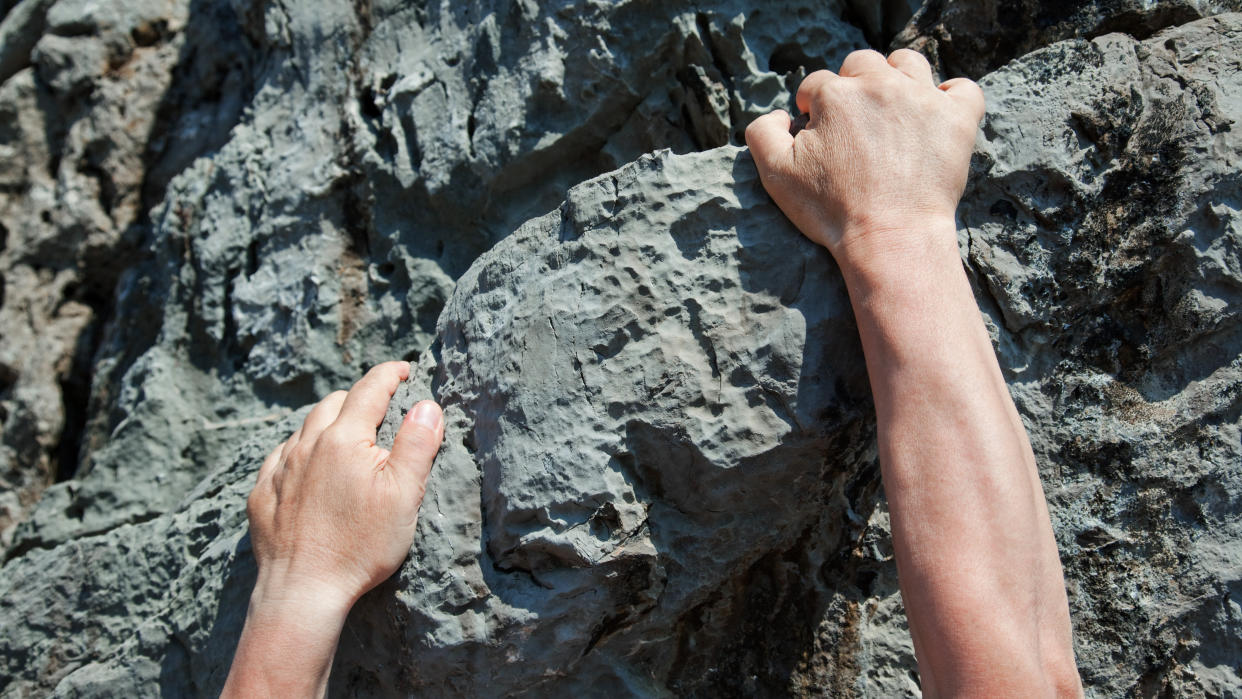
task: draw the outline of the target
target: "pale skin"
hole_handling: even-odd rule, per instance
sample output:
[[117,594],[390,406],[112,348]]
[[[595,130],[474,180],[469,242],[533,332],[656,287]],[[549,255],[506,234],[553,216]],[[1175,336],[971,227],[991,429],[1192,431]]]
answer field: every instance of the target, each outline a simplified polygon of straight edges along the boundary
[[410,375],[408,362],[390,362],[373,367],[351,390],[332,393],[313,408],[298,431],[272,451],[261,466],[247,507],[252,543],[259,570],[243,630],[222,697],[303,697],[324,695],[336,645],[348,611],[360,596],[392,575],[408,555],[431,466],[443,438],[444,424],[441,409],[432,401],[421,401],[409,411],[398,430],[391,452],[376,445],[377,429],[400,382]]
[[929,63],[917,52],[902,49],[887,57],[871,50],[851,53],[837,74],[821,70],[807,77],[796,96],[799,109],[809,115],[808,126],[791,137],[789,115],[779,111],[753,121],[745,135],[768,193],[803,233],[832,252],[844,275],[858,325],[876,407],[882,479],[890,510],[899,581],[917,656],[923,692],[928,696],[1078,696],[1082,693],[1072,650],[1070,622],[1062,570],[1032,450],[1005,383],[959,257],[954,220],[985,98],[978,86],[964,78],[936,84]]
[[[793,137],[790,116],[782,110],[759,118],[746,131],[747,140],[767,191],[805,236],[830,250],[843,273],[857,320],[876,406],[882,476],[891,516],[899,579],[917,656],[923,691],[928,696],[1082,696],[1073,654],[1063,576],[1033,453],[1003,378],[958,255],[954,219],[984,103],[980,88],[966,79],[936,84],[926,60],[905,49],[888,56],[866,50],[850,54],[838,73],[818,70],[803,81],[796,100],[810,122]],[[376,429],[409,364],[392,362],[375,367],[348,392],[333,393],[315,406],[300,430],[269,454],[247,505],[259,575],[223,696],[322,696],[345,615],[360,596],[393,574],[408,554],[428,474],[444,433],[443,417],[437,405],[425,400],[408,413],[390,453],[375,445]]]

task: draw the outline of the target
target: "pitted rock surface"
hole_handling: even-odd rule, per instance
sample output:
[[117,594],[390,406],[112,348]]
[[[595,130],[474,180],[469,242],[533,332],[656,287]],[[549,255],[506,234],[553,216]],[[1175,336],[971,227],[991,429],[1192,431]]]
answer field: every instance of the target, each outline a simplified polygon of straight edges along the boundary
[[[915,666],[896,585],[864,369],[839,276],[826,254],[800,238],[763,194],[738,135],[751,117],[789,102],[800,75],[888,37],[911,9],[906,3],[717,5],[456,3],[24,2],[0,6],[0,146],[13,155],[0,169],[1,462],[9,546],[0,577],[0,688],[2,695],[212,695],[225,678],[254,576],[243,501],[261,457],[295,428],[307,404],[383,358],[416,358],[418,375],[398,393],[380,441],[420,396],[443,403],[449,426],[407,566],[353,610],[331,678],[334,695],[564,694],[586,690],[631,695],[915,695]],[[983,1],[927,5],[897,42],[935,39],[944,70],[978,71],[990,103],[960,213],[960,249],[1037,455],[1066,572],[1080,669],[1089,693],[1230,696],[1240,692],[1242,398],[1240,137],[1242,17],[1233,13],[1174,26],[1230,7],[1221,3],[1082,3],[1068,23],[1018,25]],[[976,36],[982,49],[946,50]]]
[[1110,33],[1124,33],[1134,38],[1145,39],[1164,29],[1222,13],[1242,11],[1242,2],[1234,0],[930,0],[921,6],[912,21],[894,37],[892,47],[908,47],[924,53],[943,78],[966,76],[976,80],[1013,59],[1058,41],[1074,38],[1090,40]]
[[[801,582],[818,574],[812,551],[835,549],[858,532],[844,491],[873,484],[875,473],[861,352],[840,277],[825,251],[802,238],[770,203],[744,150],[726,148],[689,156],[658,154],[578,186],[559,210],[524,225],[467,271],[441,318],[432,391],[445,407],[450,433],[423,520],[427,535],[401,576],[411,585],[385,608],[355,615],[401,619],[402,643],[358,646],[342,654],[341,688],[357,692],[396,667],[415,691],[465,693],[565,692],[610,686],[626,692],[704,692],[740,685],[767,692],[784,690],[800,656],[816,649],[812,626],[793,631],[793,613],[818,614],[824,602]],[[738,589],[753,598],[751,610],[727,601],[739,572],[776,578],[767,589]],[[454,670],[465,657],[489,671],[466,675]],[[785,608],[772,603],[790,596],[802,597]]]
[[[53,189],[36,199],[43,166],[13,177],[16,190],[32,193],[13,202],[13,231],[41,231],[75,249],[58,218],[38,226],[41,202],[85,200],[56,216],[102,216],[96,210],[140,213],[102,253],[114,272],[98,276],[98,309],[90,316],[69,302],[96,268],[85,262],[62,274],[65,294],[17,267],[8,277],[23,284],[3,307],[22,334],[0,389],[10,404],[13,479],[36,480],[13,507],[12,551],[43,547],[155,515],[171,507],[258,425],[352,382],[366,367],[389,358],[414,358],[427,347],[454,282],[479,255],[526,220],[558,206],[568,187],[660,148],[689,152],[739,142],[748,120],[775,107],[791,107],[791,89],[809,70],[837,63],[866,41],[840,2],[717,3],[708,11],[691,3],[489,2],[418,4],[395,2],[214,3],[203,0],[60,2],[45,8],[49,29],[5,88],[33,83],[13,113],[56,120],[60,115],[38,101],[63,94],[120,113],[135,90],[153,106],[131,105],[154,125],[137,124],[133,149],[106,146],[122,129],[89,117],[82,122],[104,130],[89,150],[82,194]],[[162,55],[155,84],[135,84],[114,51],[146,41],[133,55]],[[26,297],[65,316],[62,330],[26,328]],[[37,122],[13,141],[27,150],[39,145],[46,129]],[[77,166],[83,158],[57,145],[41,158]],[[133,152],[145,159],[127,170],[99,159]],[[912,9],[901,3],[873,20],[904,21]],[[95,186],[97,171],[130,179]],[[29,509],[37,492],[57,477],[38,508]],[[26,352],[40,342],[53,351]]]

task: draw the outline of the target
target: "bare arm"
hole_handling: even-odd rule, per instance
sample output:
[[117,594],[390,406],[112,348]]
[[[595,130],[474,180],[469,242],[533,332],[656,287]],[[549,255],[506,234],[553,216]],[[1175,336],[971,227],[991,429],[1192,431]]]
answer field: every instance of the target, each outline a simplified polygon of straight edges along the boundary
[[857,319],[876,406],[883,483],[889,503],[900,584],[918,659],[923,688],[928,696],[1080,695],[1081,691],[1073,657],[1068,610],[1061,567],[1031,447],[1006,386],[961,265],[953,220],[984,100],[978,86],[962,79],[936,86],[926,60],[904,49],[887,59],[872,51],[851,53],[837,75],[824,70],[808,76],[798,94],[799,108],[811,115],[806,129],[790,137],[788,115],[781,111],[758,119],[746,136],[768,192],[805,235],[829,248],[842,269]]
[[376,430],[400,381],[409,375],[407,362],[391,362],[376,366],[348,392],[334,392],[314,407],[299,430],[270,454],[260,468],[248,505],[250,531],[259,572],[243,629],[222,697],[304,697],[325,695],[331,663],[347,613],[360,596],[393,574],[408,555],[426,482],[445,430],[441,410],[431,401],[422,401],[409,412],[397,433],[391,453],[375,444]]

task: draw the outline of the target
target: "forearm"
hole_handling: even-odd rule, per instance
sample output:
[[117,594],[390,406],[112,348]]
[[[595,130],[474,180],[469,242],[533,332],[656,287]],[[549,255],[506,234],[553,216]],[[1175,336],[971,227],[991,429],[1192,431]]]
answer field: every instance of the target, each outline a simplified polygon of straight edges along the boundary
[[317,594],[308,590],[304,593],[261,574],[253,592],[246,619],[222,697],[321,697],[325,694],[332,661],[342,627],[350,606],[348,602],[327,591]]
[[862,340],[876,406],[883,481],[890,509],[900,582],[926,691],[930,696],[969,693],[1005,693],[1064,692],[1071,681],[1076,685],[1062,572],[1031,448],[1006,386],[959,259],[951,220],[929,224],[935,229],[884,238],[920,248],[853,250],[864,263],[843,265]]

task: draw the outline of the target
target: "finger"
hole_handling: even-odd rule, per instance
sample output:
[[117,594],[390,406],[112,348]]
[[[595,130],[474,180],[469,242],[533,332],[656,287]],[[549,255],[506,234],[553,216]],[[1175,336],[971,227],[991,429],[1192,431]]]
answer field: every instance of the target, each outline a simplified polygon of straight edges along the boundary
[[887,58],[888,64],[920,83],[935,85],[931,66],[924,56],[919,52],[903,48],[893,52]]
[[794,139],[790,132],[792,121],[790,116],[785,110],[778,110],[757,118],[748,125],[745,134],[746,142],[758,167],[763,171],[779,168],[789,156],[792,149]]
[[303,433],[302,427],[298,427],[285,443],[284,446],[283,454],[287,455],[292,448],[299,442]]
[[300,437],[314,441],[322,432],[338,418],[347,395],[347,391],[335,391],[327,396],[314,406],[306,418],[300,431]]
[[336,423],[359,438],[374,437],[376,428],[383,420],[392,396],[401,382],[409,376],[410,364],[401,360],[379,364],[374,367],[351,388],[342,405]]
[[259,468],[256,480],[256,485],[272,475],[278,466],[287,442],[282,442],[269,453]]
[[867,49],[855,51],[848,55],[842,64],[839,73],[841,77],[858,77],[879,72],[886,72],[892,68],[883,55],[873,50]]
[[813,114],[813,107],[822,97],[828,85],[839,76],[827,70],[818,70],[803,78],[796,95],[796,103],[799,110],[804,113]]
[[956,78],[940,83],[939,89],[952,97],[965,107],[971,110],[971,114],[978,120],[984,116],[986,105],[982,89],[973,81],[967,78]]
[[388,463],[424,489],[433,462],[443,440],[444,424],[443,414],[439,406],[433,401],[425,400],[415,405],[406,415],[395,437]]

